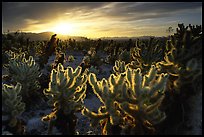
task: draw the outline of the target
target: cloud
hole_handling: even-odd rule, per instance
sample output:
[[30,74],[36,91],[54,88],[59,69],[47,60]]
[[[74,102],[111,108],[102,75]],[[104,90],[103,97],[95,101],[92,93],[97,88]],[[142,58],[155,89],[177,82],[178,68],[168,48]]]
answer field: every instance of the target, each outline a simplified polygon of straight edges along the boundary
[[[26,18],[31,17],[35,19],[36,18],[42,19],[45,18],[55,17],[55,15],[60,14],[67,11],[84,10],[84,9],[88,10],[89,9],[93,10],[93,9],[101,6],[106,3],[81,3],[63,2],[58,3],[54,2],[27,2],[29,3],[23,2],[4,2],[3,5],[3,14],[8,16],[11,17],[19,16],[19,15]],[[5,17],[6,19],[6,16]]]
[[106,13],[106,17],[107,16],[111,18],[122,20],[136,20],[145,19],[158,18],[171,16],[177,14],[175,13],[180,13],[182,12],[191,10],[192,13],[192,9],[197,9],[202,7],[201,3],[197,2],[196,3],[182,2],[162,2],[164,3],[158,2],[153,2],[155,3],[150,2],[142,3],[128,2],[126,3],[118,3],[113,6],[115,7],[111,7],[109,12]]
[[[107,32],[111,31],[118,32],[126,31],[128,33],[136,30],[140,31],[143,26],[149,29],[152,27],[158,28],[160,25],[160,28],[167,26],[174,21],[174,25],[179,21],[190,21],[201,22],[201,18],[202,4],[201,2],[58,2],[3,2],[2,7],[2,17],[3,29],[24,29],[28,30],[33,28],[37,30],[37,29],[41,29],[45,26],[52,27],[53,23],[63,21],[73,24],[77,24],[75,25],[84,32],[89,32],[84,29],[89,29],[89,31],[95,32],[99,31],[103,32]],[[196,18],[196,21],[191,19]],[[136,28],[138,29],[131,29]]]
[[201,7],[202,7],[202,3],[200,2],[162,2],[164,3],[158,2],[153,2],[155,3],[149,2],[144,3],[138,2],[117,2],[119,3],[114,2],[110,3],[96,2],[84,2],[86,3],[80,2],[63,2],[59,3],[53,2],[4,2],[3,5],[3,13],[5,19],[11,19],[17,17],[15,16],[20,16],[23,18],[27,18],[31,17],[34,19],[42,19],[47,18],[51,19],[52,18],[54,19],[57,15],[61,16],[63,12],[64,13],[79,14],[83,13],[84,15],[81,16],[87,16],[91,14],[97,13],[101,13],[101,16],[104,16],[116,18],[124,18],[124,17],[132,19],[148,18],[153,17],[153,18],[158,16],[158,17],[169,14],[178,12],[179,11],[194,9]]

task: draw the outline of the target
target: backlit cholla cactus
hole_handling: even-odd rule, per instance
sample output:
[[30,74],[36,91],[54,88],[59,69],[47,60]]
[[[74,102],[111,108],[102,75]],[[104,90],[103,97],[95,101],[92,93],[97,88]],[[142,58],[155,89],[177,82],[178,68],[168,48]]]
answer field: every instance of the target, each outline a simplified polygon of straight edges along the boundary
[[[120,128],[119,126],[121,119],[122,121],[123,116],[120,115],[124,114],[120,112],[118,102],[116,102],[116,97],[119,96],[122,88],[123,82],[124,81],[123,76],[120,76],[120,78],[116,77],[112,74],[109,78],[109,81],[108,81],[104,78],[103,77],[102,81],[97,81],[96,75],[94,73],[90,73],[89,76],[89,82],[92,87],[94,92],[100,100],[104,105],[99,108],[98,110],[98,114],[94,112],[89,111],[86,107],[82,110],[82,114],[88,116],[90,119],[91,117],[91,125],[94,126],[100,123],[102,126],[102,133],[106,135],[107,134],[120,134],[118,133],[114,133],[114,131],[110,130],[114,127]],[[113,85],[109,85],[110,82],[114,82]]]
[[68,62],[73,62],[75,59],[73,55],[68,56],[68,60],[67,58]]
[[182,76],[186,79],[191,79],[192,77],[192,81],[194,81],[198,78],[196,77],[202,76],[202,60],[200,59],[201,60],[197,60],[195,58],[191,59],[191,60],[187,62],[186,67],[186,71],[188,72],[192,72],[188,75],[184,75]]
[[[159,68],[161,72],[166,72],[170,74],[173,84],[174,89],[178,90],[182,87],[186,87],[183,85],[194,85],[198,79],[201,79],[202,73],[202,34],[201,36],[202,31],[200,27],[199,26],[195,27],[193,27],[190,25],[186,27],[182,24],[178,24],[179,28],[177,28],[177,32],[172,36],[171,35],[171,40],[167,41],[166,49],[167,47],[167,53],[165,54],[164,61],[160,62],[157,63],[157,67]],[[190,28],[189,30],[187,29]]]
[[20,94],[22,95],[22,99],[25,103],[26,101],[26,100],[36,93],[37,94],[36,89],[37,91],[40,87],[39,83],[37,79],[40,77],[41,73],[39,70],[39,66],[35,63],[35,61],[32,56],[29,56],[28,60],[27,58],[26,60],[25,55],[24,53],[20,54],[16,54],[12,52],[8,52],[9,56],[10,56],[9,60],[9,64],[6,67],[7,71],[9,72],[9,76],[11,77],[13,82],[17,82],[21,83],[22,87],[21,93]]
[[19,119],[18,118],[25,110],[25,103],[22,102],[22,98],[20,94],[22,87],[20,83],[17,83],[16,86],[4,84],[2,86],[2,119],[3,125],[5,125],[13,128],[19,123]]
[[[24,56],[25,57],[26,57],[24,52],[17,53],[10,50],[9,51],[5,51],[6,55],[9,60],[14,60],[15,59],[17,61],[21,62]],[[6,64],[5,66],[7,66]]]
[[147,75],[142,76],[141,70],[140,68],[136,69],[128,68],[124,72],[117,75],[112,74],[107,81],[104,77],[101,81],[97,81],[96,77],[93,73],[89,75],[89,82],[94,90],[94,92],[100,100],[104,105],[98,109],[98,113],[92,112],[86,108],[82,109],[82,114],[88,116],[91,120],[92,125],[97,125],[95,124],[100,123],[103,129],[103,134],[118,134],[122,133],[129,134],[145,134],[144,129],[153,128],[154,125],[159,123],[165,119],[165,113],[160,111],[159,107],[165,95],[164,95],[166,84],[169,75],[163,73],[157,76],[157,71],[155,66],[151,66],[151,67]]
[[126,66],[124,61],[116,60],[115,63],[114,67],[113,65],[113,70],[114,74],[119,75],[121,73],[125,72],[126,70],[127,64]]
[[[75,130],[76,118],[74,114],[76,112],[82,109],[83,101],[86,95],[85,93],[86,91],[86,84],[87,78],[86,74],[82,74],[81,71],[82,69],[79,65],[74,71],[72,67],[69,67],[65,70],[61,63],[59,64],[56,71],[54,68],[51,73],[51,80],[49,84],[49,88],[45,90],[44,89],[44,94],[49,98],[48,103],[49,105],[54,107],[53,112],[46,116],[41,119],[45,121],[50,121],[54,120],[55,122],[55,126],[59,125],[58,126],[63,134],[74,134]],[[74,129],[70,128],[73,126]],[[63,121],[61,124],[60,121]],[[68,123],[68,127],[66,124],[67,123]],[[66,125],[62,124],[63,123],[65,123],[65,124]]]
[[[170,37],[172,38],[169,41],[168,40],[166,45],[167,53],[164,58],[166,62],[170,63],[171,62],[175,64],[187,64],[185,63],[194,57],[199,60],[202,56],[202,37],[200,34],[203,31],[201,30],[199,31],[200,33],[195,33],[194,35],[194,31],[197,31],[197,28],[190,28],[192,29],[188,30],[189,25],[185,28],[183,24],[179,24],[179,28],[177,28],[177,33],[176,33]],[[196,34],[198,35],[195,35]]]
[[159,40],[154,39],[156,38],[151,37],[149,41],[146,41],[142,42],[138,40],[137,42],[136,40],[136,46],[133,51],[132,56],[133,61],[132,62],[130,66],[130,67],[135,69],[136,68],[141,68],[142,72],[146,72],[150,69],[151,65],[156,63],[157,62],[162,60],[163,58],[163,46],[162,48],[160,44],[159,46]]
[[131,55],[129,50],[128,52],[125,48],[125,50],[121,52],[118,58],[120,61],[125,61],[125,63],[129,63],[131,60]]
[[126,120],[128,124],[125,126],[124,131],[129,133],[132,134],[145,134],[145,131],[143,131],[143,128],[154,129],[153,126],[159,123],[164,120],[166,116],[165,113],[160,111],[159,108],[165,96],[164,94],[168,77],[168,75],[163,73],[158,75],[157,72],[156,68],[153,64],[148,72],[149,73],[143,76],[140,68],[134,69],[128,68],[125,73],[126,73],[126,82],[125,84],[126,90],[123,90],[123,98],[125,99],[120,101],[121,105],[121,107],[125,112],[127,115]]
[[99,67],[100,66],[102,62],[100,57],[96,51],[98,51],[94,48],[92,46],[88,52],[88,55],[85,56],[84,59],[83,58],[85,64],[88,64],[86,65],[87,67],[89,63],[89,68],[91,65],[94,66]]
[[88,69],[89,73],[93,73],[97,75],[99,74],[99,70],[94,66],[92,66]]
[[90,56],[84,56],[83,60],[86,65],[89,66],[90,66],[90,62],[91,60]]

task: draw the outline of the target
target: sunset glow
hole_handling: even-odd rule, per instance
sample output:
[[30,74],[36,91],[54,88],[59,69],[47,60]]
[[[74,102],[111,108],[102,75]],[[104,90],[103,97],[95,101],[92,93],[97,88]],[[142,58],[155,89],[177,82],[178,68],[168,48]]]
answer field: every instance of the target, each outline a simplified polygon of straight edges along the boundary
[[166,29],[170,26],[174,29],[177,27],[178,23],[201,25],[202,23],[202,2],[133,2],[79,2],[81,3],[75,2],[39,2],[3,2],[2,19],[2,32],[6,32],[8,30],[13,31],[20,30],[28,32],[38,32],[51,31],[55,33],[79,36],[83,36],[92,38],[105,37],[120,37],[125,36],[129,37],[140,36],[148,36],[152,35],[157,36],[168,36]]
[[63,23],[59,23],[61,24],[56,24],[56,25],[53,29],[49,30],[52,31],[52,32],[64,35],[70,35],[74,34],[76,28],[75,27],[73,24]]

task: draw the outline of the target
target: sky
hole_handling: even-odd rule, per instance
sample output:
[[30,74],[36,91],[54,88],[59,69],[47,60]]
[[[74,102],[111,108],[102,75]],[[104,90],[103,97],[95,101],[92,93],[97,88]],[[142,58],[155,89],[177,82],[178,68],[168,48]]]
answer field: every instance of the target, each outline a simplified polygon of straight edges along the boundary
[[2,2],[2,32],[22,30],[21,31],[38,33],[41,32],[54,32],[58,34],[65,34],[75,36],[84,36],[89,38],[110,37],[123,37],[146,36],[168,36],[166,29],[171,26],[175,30],[179,23],[198,25],[202,25],[202,2]]

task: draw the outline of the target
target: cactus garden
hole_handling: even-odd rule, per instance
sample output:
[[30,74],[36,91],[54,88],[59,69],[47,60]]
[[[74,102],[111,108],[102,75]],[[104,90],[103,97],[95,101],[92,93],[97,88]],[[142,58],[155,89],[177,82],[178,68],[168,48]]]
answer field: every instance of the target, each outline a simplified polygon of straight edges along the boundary
[[85,38],[82,40],[76,40],[75,38],[63,39],[56,33],[49,35],[49,39],[45,40],[32,40],[26,37],[26,33],[21,32],[9,33],[2,33],[2,135],[202,135],[202,26],[200,25],[177,23],[174,33],[172,27],[169,27],[168,32],[173,32],[165,37],[161,37],[151,36],[147,38],[138,37],[133,39],[127,38],[122,40],[114,39],[97,39]]

